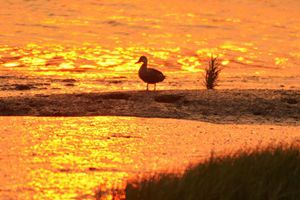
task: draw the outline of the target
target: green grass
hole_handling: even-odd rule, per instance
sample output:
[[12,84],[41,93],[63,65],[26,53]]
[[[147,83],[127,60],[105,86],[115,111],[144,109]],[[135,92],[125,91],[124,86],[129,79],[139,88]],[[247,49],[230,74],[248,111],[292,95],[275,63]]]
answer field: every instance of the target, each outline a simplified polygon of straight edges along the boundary
[[278,147],[274,148],[270,147],[266,149],[257,151],[241,152],[223,157],[212,157],[208,160],[186,170],[183,175],[167,174],[159,174],[149,178],[142,180],[128,183],[125,191],[126,199],[131,200],[241,200],[300,200],[300,148],[293,146],[289,147]]

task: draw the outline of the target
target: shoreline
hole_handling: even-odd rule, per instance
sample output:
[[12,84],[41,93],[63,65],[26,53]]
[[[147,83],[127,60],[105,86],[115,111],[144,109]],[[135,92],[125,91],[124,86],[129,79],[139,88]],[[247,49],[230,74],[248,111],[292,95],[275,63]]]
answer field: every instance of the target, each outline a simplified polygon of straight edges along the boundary
[[39,95],[29,96],[3,97],[0,98],[0,116],[63,116],[67,117],[84,116],[127,116],[157,118],[168,118],[194,120],[222,124],[268,124],[291,125],[300,125],[300,90],[269,90],[254,89],[248,90],[230,89],[228,90],[169,90],[152,92],[140,91],[85,93]]

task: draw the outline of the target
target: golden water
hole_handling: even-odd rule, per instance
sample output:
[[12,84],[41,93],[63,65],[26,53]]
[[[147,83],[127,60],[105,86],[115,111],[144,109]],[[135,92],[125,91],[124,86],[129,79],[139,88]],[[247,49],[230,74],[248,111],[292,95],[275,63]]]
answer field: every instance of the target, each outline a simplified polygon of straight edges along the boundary
[[103,190],[113,187],[118,188],[123,188],[127,180],[142,175],[148,175],[162,171],[176,171],[181,170],[191,163],[195,163],[208,157],[213,152],[218,155],[241,149],[252,148],[258,146],[262,147],[268,144],[300,142],[300,128],[265,125],[217,125],[195,121],[122,117],[84,117],[62,118],[12,117],[0,117],[1,130],[0,135],[0,199],[41,199],[45,200],[64,199],[94,199],[94,193],[99,187]]
[[[224,1],[219,0],[205,1],[196,0],[179,1],[148,1],[144,0],[132,1],[122,1],[118,0],[108,1],[89,0],[85,1],[59,0],[48,1],[44,0],[36,1],[18,0],[14,1],[1,1],[0,42],[0,66],[1,78],[5,84],[1,83],[2,95],[12,92],[15,84],[30,84],[34,86],[33,92],[44,92],[53,93],[71,91],[129,90],[144,89],[144,85],[138,78],[136,74],[139,66],[134,64],[141,55],[149,56],[151,66],[163,70],[167,77],[166,81],[160,85],[160,89],[195,89],[201,87],[201,74],[211,54],[218,55],[225,68],[222,74],[225,88],[240,87],[239,83],[248,82],[242,86],[248,88],[273,87],[258,79],[265,76],[269,83],[275,82],[277,87],[284,85],[291,87],[300,87],[297,83],[300,75],[300,4],[298,0],[288,0],[283,3],[279,0],[261,1],[257,0],[249,1],[245,0],[239,1],[234,0]],[[76,80],[72,85],[60,81],[71,78]],[[275,80],[269,77],[285,77],[286,79]],[[253,82],[246,77],[254,78]]]
[[[81,1],[69,0],[1,0],[0,5],[0,96],[81,92],[94,92],[124,90],[142,90],[145,86],[137,77],[138,65],[134,64],[141,55],[148,56],[150,65],[161,70],[167,75],[167,79],[159,85],[157,89],[201,89],[202,73],[211,54],[217,55],[224,66],[220,88],[300,88],[300,2],[296,0],[287,0],[283,2],[278,0],[229,0],[225,1],[177,0],[152,1],[90,0]],[[235,125],[218,125],[189,121],[134,118],[102,117],[50,118],[18,117],[0,117],[0,199],[92,199],[95,190],[100,186],[109,188],[113,186],[124,187],[125,180],[140,173],[145,175],[155,171],[184,169],[189,163],[206,158],[212,150],[222,153],[259,144],[299,141],[299,127],[294,127]],[[16,90],[16,85],[28,85],[31,89],[23,91]]]

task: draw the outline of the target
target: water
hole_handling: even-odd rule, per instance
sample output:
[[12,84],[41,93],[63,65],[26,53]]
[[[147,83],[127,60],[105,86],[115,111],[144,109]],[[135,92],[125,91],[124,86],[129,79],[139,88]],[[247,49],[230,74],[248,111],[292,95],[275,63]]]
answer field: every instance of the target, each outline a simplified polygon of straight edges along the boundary
[[93,199],[94,193],[99,187],[103,189],[113,187],[124,188],[127,180],[164,171],[180,172],[190,164],[206,159],[213,151],[216,155],[222,155],[232,151],[279,143],[296,143],[300,141],[300,132],[297,126],[289,127],[266,125],[218,125],[194,121],[163,119],[135,118],[127,117],[76,117],[70,118],[18,117],[0,117],[0,123],[2,128],[0,132],[0,199],[41,199],[45,200],[64,199]]
[[[225,88],[240,87],[241,80],[233,77],[245,78],[252,77],[282,77],[286,79],[275,80],[271,79],[270,83],[274,82],[293,87],[299,82],[300,72],[300,2],[296,0],[289,0],[284,3],[277,0],[259,1],[233,0],[223,1],[219,0],[207,1],[194,0],[182,1],[150,1],[140,0],[132,2],[119,0],[107,1],[88,0],[83,2],[64,0],[40,1],[18,0],[14,1],[1,1],[0,44],[0,67],[1,77],[4,81],[0,85],[2,95],[12,95],[16,84],[30,84],[34,87],[30,92],[53,93],[79,91],[133,90],[145,88],[144,84],[139,80],[136,74],[139,66],[134,64],[141,54],[149,57],[151,66],[164,71],[168,79],[160,85],[160,89],[195,89],[200,87],[203,70],[211,54],[218,55],[225,68],[222,74]],[[252,81],[241,86],[251,88],[266,87],[264,82]],[[66,84],[63,79],[75,79],[74,84]],[[292,83],[287,82],[292,79]]]
[[[278,0],[212,0],[208,1],[194,0],[151,1],[91,0],[80,1],[70,0],[8,0],[0,2],[0,96],[85,92],[95,92],[125,90],[142,90],[146,87],[137,77],[138,65],[134,64],[141,55],[147,55],[151,66],[163,71],[167,76],[166,80],[158,85],[158,89],[201,89],[202,74],[211,54],[218,55],[224,68],[220,88],[275,88],[300,89],[300,2],[296,0],[287,0],[283,3]],[[124,187],[125,181],[140,174],[145,175],[167,170],[181,171],[191,162],[193,163],[208,157],[212,151],[222,154],[238,149],[273,143],[299,141],[299,127],[244,125],[217,125],[193,121],[113,117],[36,118],[32,117],[0,117],[1,130],[0,135],[0,199],[93,199],[94,192],[97,188]]]

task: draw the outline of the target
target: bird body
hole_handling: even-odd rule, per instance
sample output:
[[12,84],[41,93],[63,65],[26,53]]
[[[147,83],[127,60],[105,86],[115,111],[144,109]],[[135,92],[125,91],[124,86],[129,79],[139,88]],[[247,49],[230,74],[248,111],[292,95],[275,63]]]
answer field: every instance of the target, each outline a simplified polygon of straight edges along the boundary
[[141,80],[143,80],[146,84],[147,82],[147,91],[148,89],[148,84],[154,84],[154,90],[156,90],[156,83],[162,82],[165,78],[164,74],[161,72],[157,70],[152,68],[148,68],[147,65],[148,61],[146,57],[142,55],[137,63],[143,63],[139,70],[138,74]]

